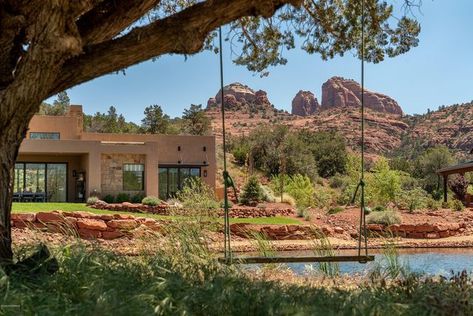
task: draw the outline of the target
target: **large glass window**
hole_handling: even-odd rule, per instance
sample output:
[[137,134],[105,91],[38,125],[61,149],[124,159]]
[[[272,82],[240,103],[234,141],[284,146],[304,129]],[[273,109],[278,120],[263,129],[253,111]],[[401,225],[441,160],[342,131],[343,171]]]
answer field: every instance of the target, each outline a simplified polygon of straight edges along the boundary
[[27,163],[25,166],[25,192],[30,192],[37,193],[45,192],[46,186],[45,187],[46,181],[45,177],[46,171],[46,164],[38,163]]
[[159,197],[162,199],[166,199],[174,196],[182,188],[185,183],[186,179],[193,177],[200,177],[200,167],[159,167]]
[[60,138],[60,133],[56,132],[30,132],[30,139],[38,139],[55,140],[59,140]]
[[14,185],[14,192],[22,192],[24,189],[24,164],[22,163],[17,163],[15,164]]
[[123,164],[123,190],[128,191],[140,191],[144,190],[144,164]]
[[14,180],[14,201],[33,202],[42,202],[46,201],[57,202],[65,202],[67,199],[67,164],[63,163],[15,163]]

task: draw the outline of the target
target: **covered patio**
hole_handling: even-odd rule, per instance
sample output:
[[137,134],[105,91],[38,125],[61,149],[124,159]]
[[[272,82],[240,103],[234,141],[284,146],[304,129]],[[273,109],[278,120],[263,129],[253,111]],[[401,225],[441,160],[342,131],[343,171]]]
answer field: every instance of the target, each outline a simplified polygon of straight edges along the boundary
[[455,165],[446,167],[438,170],[437,173],[442,176],[443,180],[443,190],[444,196],[443,198],[444,202],[447,202],[448,180],[448,176],[454,174],[459,174],[463,175],[467,172],[469,172],[473,171],[473,161],[470,161],[462,163]]

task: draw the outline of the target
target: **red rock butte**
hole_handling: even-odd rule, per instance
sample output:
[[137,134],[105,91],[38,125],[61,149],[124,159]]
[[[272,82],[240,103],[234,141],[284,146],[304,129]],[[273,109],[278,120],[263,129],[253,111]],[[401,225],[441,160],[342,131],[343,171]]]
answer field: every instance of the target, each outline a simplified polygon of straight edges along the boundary
[[[353,80],[345,79],[341,77],[332,77],[322,85],[322,109],[327,109],[335,107],[361,107],[361,85]],[[365,90],[364,97],[366,107],[379,112],[389,113],[403,116],[403,111],[397,102],[388,96],[375,92]]]

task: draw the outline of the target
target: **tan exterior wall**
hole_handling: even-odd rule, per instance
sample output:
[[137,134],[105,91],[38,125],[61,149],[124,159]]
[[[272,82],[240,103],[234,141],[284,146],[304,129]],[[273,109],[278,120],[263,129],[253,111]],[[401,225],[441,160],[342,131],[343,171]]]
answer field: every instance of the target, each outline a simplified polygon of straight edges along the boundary
[[[145,165],[145,195],[158,195],[158,171],[159,165],[187,166],[191,165],[200,166],[203,181],[213,188],[215,188],[217,165],[216,167],[215,136],[148,135],[142,134],[115,134],[87,133],[82,131],[82,117],[81,106],[74,106],[68,116],[36,116],[31,120],[29,132],[60,132],[60,140],[43,140],[29,139],[29,134],[20,147],[20,159],[32,159],[45,162],[49,159],[53,162],[62,160],[70,162],[68,172],[68,197],[72,202],[76,194],[73,189],[75,180],[72,176],[72,171],[85,172],[86,176],[86,194],[96,191],[105,194],[116,194],[122,192],[122,172],[118,165],[137,159]],[[115,157],[109,159],[103,157]]]
[[29,140],[31,132],[60,132],[60,139],[79,139],[81,135],[81,130],[78,129],[78,126],[81,120],[77,117],[70,116],[34,116],[30,122],[29,127],[29,131],[27,137]]

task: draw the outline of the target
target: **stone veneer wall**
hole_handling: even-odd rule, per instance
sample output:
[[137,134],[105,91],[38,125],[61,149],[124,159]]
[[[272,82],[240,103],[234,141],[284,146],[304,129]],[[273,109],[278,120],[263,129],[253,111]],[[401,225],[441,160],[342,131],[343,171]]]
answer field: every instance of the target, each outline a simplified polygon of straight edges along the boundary
[[[145,155],[131,154],[101,154],[101,193],[103,197],[108,194],[115,195],[123,192],[133,194],[143,194],[145,191],[123,191],[123,165],[128,163],[137,164],[145,164]],[[146,171],[146,165],[145,167],[145,173]]]

